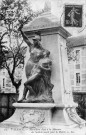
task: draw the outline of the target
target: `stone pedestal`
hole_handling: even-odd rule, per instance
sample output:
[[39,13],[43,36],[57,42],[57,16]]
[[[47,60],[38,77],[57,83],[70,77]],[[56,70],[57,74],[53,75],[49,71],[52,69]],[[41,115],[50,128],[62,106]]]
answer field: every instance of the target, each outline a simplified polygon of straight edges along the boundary
[[74,112],[74,109],[76,108],[71,107],[67,107],[67,108],[64,106],[60,104],[48,103],[33,103],[35,104],[31,103],[15,103],[12,105],[16,108],[15,112],[12,117],[8,119],[3,122],[2,122],[0,126],[7,127],[5,128],[9,127],[12,128],[10,127],[25,128],[31,128],[36,127],[34,128],[44,127],[55,126],[59,127],[58,126],[66,127],[70,128],[69,127],[73,128],[74,127],[84,127],[85,125],[85,124],[84,120],[80,119],[76,112]]
[[12,117],[8,119],[3,122],[2,121],[2,125],[7,127],[8,126],[10,125],[10,127],[15,127],[15,126],[20,128],[21,127],[30,127],[28,128],[32,127],[43,126],[48,126],[52,124],[52,109],[55,108],[56,105],[51,103],[33,103],[35,104],[31,103],[15,103],[12,105],[16,108],[15,112]]

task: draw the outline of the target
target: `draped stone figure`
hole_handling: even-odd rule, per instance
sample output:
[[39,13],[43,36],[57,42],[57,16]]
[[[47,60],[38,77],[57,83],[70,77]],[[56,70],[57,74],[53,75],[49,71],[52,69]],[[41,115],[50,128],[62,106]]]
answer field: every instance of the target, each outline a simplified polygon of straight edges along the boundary
[[[20,29],[22,35],[24,40],[27,44],[29,47],[30,57],[27,62],[25,69],[25,73],[26,73],[27,80],[24,84],[24,91],[22,97],[18,102],[22,103],[27,102],[32,103],[30,102],[35,102],[35,103],[39,102],[41,103],[46,102],[46,103],[50,102],[54,102],[52,96],[53,83],[52,85],[51,82],[51,72],[52,62],[49,57],[50,53],[48,50],[44,49],[40,43],[40,39],[38,38],[34,38],[33,40],[33,44],[30,42],[28,38],[22,30]],[[29,95],[27,96],[26,96],[28,91],[29,91]]]

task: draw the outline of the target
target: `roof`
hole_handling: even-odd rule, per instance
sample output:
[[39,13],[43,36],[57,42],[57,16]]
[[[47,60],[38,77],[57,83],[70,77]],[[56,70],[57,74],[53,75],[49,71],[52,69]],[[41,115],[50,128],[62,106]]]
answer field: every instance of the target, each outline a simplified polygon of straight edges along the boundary
[[85,35],[74,36],[68,37],[67,40],[67,45],[71,47],[72,47],[76,46],[75,47],[79,46],[86,45],[86,35],[84,34]]

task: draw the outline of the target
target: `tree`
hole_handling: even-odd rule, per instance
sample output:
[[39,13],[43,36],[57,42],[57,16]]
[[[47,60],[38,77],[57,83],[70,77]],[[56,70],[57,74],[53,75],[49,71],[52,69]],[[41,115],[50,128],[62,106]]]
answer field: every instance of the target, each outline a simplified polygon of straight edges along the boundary
[[68,61],[72,61],[70,60],[75,61],[76,61],[79,54],[75,52],[75,50],[72,44],[71,44],[67,41],[66,47],[67,45],[67,51]]
[[18,30],[21,24],[24,24],[32,20],[33,16],[35,15],[32,11],[29,4],[28,4],[26,0],[2,0],[2,2],[0,8],[0,26],[3,27],[3,31],[1,31],[0,36],[0,68],[6,68],[8,72],[8,73],[13,85],[15,86],[16,90],[17,94],[18,93],[18,89],[21,84],[21,79],[16,81],[15,76],[15,71],[18,66],[22,63],[24,64],[24,53],[23,53],[26,48],[27,47],[23,47],[23,39],[21,34],[19,30]]
[[78,103],[78,107],[76,107],[76,110],[78,114],[81,118],[85,120],[85,114],[86,110],[85,112],[86,108],[86,103],[84,97],[82,95],[81,99],[79,99]]
[[[28,0],[2,0],[2,2],[0,8],[0,26],[4,29],[2,33],[1,31],[0,46],[0,51],[1,49],[0,58],[1,58],[0,62],[1,68],[6,68],[8,72],[8,73],[13,85],[15,86],[16,90],[17,94],[18,93],[18,89],[21,84],[21,79],[16,81],[15,78],[15,71],[19,64],[23,63],[24,65],[24,53],[22,53],[22,50],[24,51],[26,48],[27,47],[23,47],[23,49],[22,49],[23,43],[23,39],[20,28],[24,27],[22,26],[30,22],[34,18],[43,13],[45,11],[43,10],[35,12],[32,11],[30,5],[31,4],[26,1]],[[7,41],[6,42],[6,37],[7,39]],[[5,39],[5,41],[2,40]],[[11,69],[10,67],[11,64]],[[8,42],[8,46],[7,44]],[[10,60],[11,58],[11,62]]]
[[2,34],[0,33],[1,34],[0,37],[0,66],[1,66],[4,60],[4,56],[3,49],[5,48],[4,43],[5,43],[7,42],[3,42],[3,40],[4,36],[8,33],[6,32]]

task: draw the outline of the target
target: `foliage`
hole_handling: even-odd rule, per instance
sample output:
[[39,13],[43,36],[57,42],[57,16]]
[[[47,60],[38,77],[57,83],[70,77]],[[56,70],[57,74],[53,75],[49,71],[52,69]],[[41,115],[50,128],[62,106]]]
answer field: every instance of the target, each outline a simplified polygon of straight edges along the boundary
[[[30,3],[29,4],[27,0],[2,0],[2,2],[0,6],[0,26],[3,27],[3,30],[1,30],[0,35],[0,63],[1,67],[0,68],[6,68],[7,70],[13,85],[15,86],[16,90],[17,93],[18,91],[18,89],[21,84],[21,78],[20,80],[16,82],[15,77],[15,71],[18,66],[22,63],[24,64],[24,53],[22,53],[23,39],[22,35],[21,34],[20,28],[22,28],[24,24],[26,24],[30,22],[33,18],[38,16],[39,15],[44,12],[43,10],[41,11],[34,12],[31,10]],[[25,48],[27,47],[23,47],[23,50],[27,49]],[[10,67],[11,64],[11,69]]]
[[79,54],[76,54],[75,50],[73,46],[74,45],[70,45],[70,47],[67,41],[67,51],[68,61],[72,61],[70,60],[75,61],[77,60],[77,55]]
[[[1,30],[0,35],[0,62],[1,68],[6,68],[7,70],[13,85],[15,86],[16,90],[17,93],[18,91],[18,89],[21,83],[21,78],[20,80],[16,82],[15,77],[15,71],[16,69],[21,63],[24,64],[24,54],[22,51],[22,46],[23,48],[23,51],[27,48],[23,46],[23,39],[21,35],[19,30],[18,29],[22,23],[23,24],[24,24],[32,20],[32,17],[36,14],[33,14],[32,9],[31,11],[30,4],[25,0],[3,0],[0,7],[0,26],[3,27],[3,30]],[[13,66],[10,66],[11,65]]]
[[85,112],[86,106],[85,99],[83,97],[79,100],[78,105],[78,107],[76,109],[77,112],[82,119],[85,119]]

